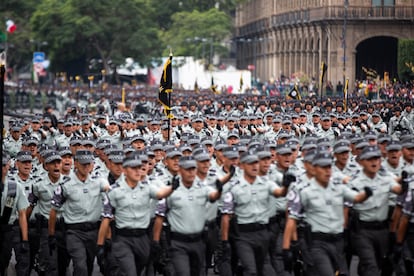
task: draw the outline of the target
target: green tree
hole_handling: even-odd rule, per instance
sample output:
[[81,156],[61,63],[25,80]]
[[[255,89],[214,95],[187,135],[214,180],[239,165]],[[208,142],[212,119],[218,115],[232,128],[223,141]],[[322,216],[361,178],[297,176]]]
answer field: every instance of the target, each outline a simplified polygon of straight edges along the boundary
[[32,28],[38,37],[49,41],[50,52],[53,68],[57,70],[65,70],[65,63],[83,60],[85,67],[93,57],[101,60],[104,68],[108,73],[111,64],[118,65],[124,62],[125,57],[131,57],[143,64],[148,64],[152,57],[159,54],[156,47],[159,43],[156,25],[151,19],[154,13],[146,0],[102,0],[98,1],[88,0],[43,0],[31,19]]
[[191,12],[179,12],[172,15],[172,24],[170,29],[162,33],[162,39],[165,45],[167,45],[173,49],[175,55],[181,55],[194,56],[200,59],[204,53],[204,57],[211,55],[211,50],[214,50],[214,53],[222,54],[227,51],[225,46],[223,46],[223,41],[230,36],[232,27],[231,18],[226,13],[215,8],[210,9],[210,10],[202,12],[195,10]]
[[[9,67],[13,68],[13,72],[18,72],[20,69],[24,68],[28,69],[31,64],[32,51],[35,50],[34,45],[30,43],[32,31],[29,22],[30,16],[35,11],[37,0],[27,0],[23,1],[15,0],[3,0],[0,5],[0,32],[6,35],[6,41],[0,41],[0,52],[7,48],[7,62]],[[13,20],[17,26],[17,30],[12,34],[6,34],[6,28],[5,21],[8,19]]]
[[179,12],[191,12],[195,10],[202,12],[208,11],[213,8],[217,8],[224,12],[228,15],[234,16],[236,5],[247,0],[185,0],[187,1],[179,0],[171,0],[165,1],[153,0],[149,0],[152,6],[156,10],[157,16],[153,19],[157,20],[159,28],[163,31],[170,29],[172,24],[172,15]]
[[404,81],[413,80],[414,78],[414,40],[400,39],[398,42],[398,72],[400,80]]

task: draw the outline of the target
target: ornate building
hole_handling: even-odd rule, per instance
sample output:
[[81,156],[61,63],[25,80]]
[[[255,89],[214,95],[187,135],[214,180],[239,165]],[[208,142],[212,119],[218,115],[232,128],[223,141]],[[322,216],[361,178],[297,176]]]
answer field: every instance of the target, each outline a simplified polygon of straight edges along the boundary
[[328,66],[326,79],[335,84],[349,78],[351,83],[362,75],[361,70],[362,66],[375,69],[382,77],[386,71],[391,77],[395,77],[397,72],[397,39],[414,39],[414,0],[246,0],[243,4],[239,5],[236,11],[235,23],[236,27],[237,67],[243,69],[249,68],[254,69],[253,75],[262,80],[267,80],[273,77],[278,78],[282,75],[288,76],[296,72],[302,72],[310,77],[319,78],[321,62],[325,62]]

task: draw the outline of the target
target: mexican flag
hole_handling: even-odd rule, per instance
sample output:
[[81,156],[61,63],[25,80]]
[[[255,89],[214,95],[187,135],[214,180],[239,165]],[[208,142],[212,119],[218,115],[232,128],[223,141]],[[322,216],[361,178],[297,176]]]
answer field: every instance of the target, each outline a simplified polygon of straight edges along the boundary
[[15,21],[13,21],[9,19],[9,20],[6,21],[6,29],[8,33],[12,33],[16,30],[16,26],[14,22]]

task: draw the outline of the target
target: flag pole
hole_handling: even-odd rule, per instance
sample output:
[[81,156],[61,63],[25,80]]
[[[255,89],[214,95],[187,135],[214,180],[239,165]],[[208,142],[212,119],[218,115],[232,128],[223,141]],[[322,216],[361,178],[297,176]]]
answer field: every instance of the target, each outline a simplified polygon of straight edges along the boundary
[[[4,62],[0,56],[0,94],[2,95],[1,98],[0,102],[1,108],[0,114],[1,116],[0,122],[1,126],[0,140],[2,152],[1,153],[2,157],[3,155],[3,132],[5,128],[4,123],[4,97],[5,91],[4,87],[5,83],[5,71],[6,73],[5,66],[5,59]],[[3,177],[2,173],[1,176],[2,177]]]
[[321,63],[320,74],[320,84],[319,82],[320,88],[320,102],[322,103],[323,87],[323,72],[324,62]]
[[[171,115],[171,110],[169,110],[167,111],[168,115],[167,117],[168,121],[168,137],[167,135],[168,141],[170,141],[170,134],[171,122],[171,118],[170,113]],[[168,94],[168,105],[170,109],[171,107],[171,100],[172,89],[171,87],[171,92],[169,93]],[[172,55],[173,55],[172,52],[172,48],[170,48],[169,58],[171,59]],[[172,72],[171,74],[171,82],[172,80]],[[171,66],[172,68],[172,63]]]
[[346,79],[344,86],[344,95],[345,107],[345,111],[348,112],[348,98],[349,100],[348,96],[349,80],[350,79]]

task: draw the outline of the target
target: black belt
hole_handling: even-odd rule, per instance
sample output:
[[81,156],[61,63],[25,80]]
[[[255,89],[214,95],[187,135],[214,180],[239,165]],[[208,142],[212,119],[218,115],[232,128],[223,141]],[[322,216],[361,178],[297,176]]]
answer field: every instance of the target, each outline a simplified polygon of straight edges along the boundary
[[115,228],[115,234],[118,235],[128,237],[139,237],[147,234],[148,233],[148,229],[142,229],[138,228],[134,229],[122,228]]
[[343,239],[343,233],[336,234],[332,234],[319,232],[312,232],[311,234],[312,240],[318,240],[330,242],[335,242],[340,240]]
[[389,227],[387,221],[374,221],[370,222],[364,221],[359,220],[359,226],[364,229],[373,230],[382,230]]
[[197,242],[202,240],[202,235],[201,233],[197,234],[183,234],[175,232],[171,232],[170,235],[171,239],[174,240],[184,242]]
[[259,231],[263,230],[267,228],[265,224],[254,223],[251,223],[247,224],[238,224],[238,230],[241,232],[252,232]]
[[269,220],[269,224],[279,223],[284,222],[284,221],[286,218],[286,213],[283,211],[278,211],[275,216],[270,217]]
[[65,224],[66,229],[69,230],[75,230],[86,231],[90,231],[97,230],[99,227],[100,223],[98,222],[90,223],[92,222],[86,222],[84,223],[79,223],[69,224]]
[[207,221],[205,225],[209,228],[215,228],[217,227],[217,223],[216,220],[211,220],[213,221]]
[[414,233],[414,224],[413,222],[409,222],[407,228],[407,234],[413,235]]

